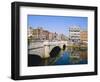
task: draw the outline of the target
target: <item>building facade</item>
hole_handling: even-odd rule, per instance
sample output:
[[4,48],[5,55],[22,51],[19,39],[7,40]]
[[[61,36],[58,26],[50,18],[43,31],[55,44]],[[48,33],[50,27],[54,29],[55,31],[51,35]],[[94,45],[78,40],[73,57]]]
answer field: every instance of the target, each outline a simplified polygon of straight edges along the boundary
[[87,41],[88,37],[87,39],[88,35],[87,37],[87,31],[81,31],[80,34],[80,38],[81,42],[87,42],[88,40]]
[[46,40],[47,38],[48,31],[43,30],[43,28],[41,27],[37,27],[39,28],[33,29],[33,40]]
[[78,26],[70,26],[69,29],[69,41],[73,43],[79,43],[80,41],[80,27]]

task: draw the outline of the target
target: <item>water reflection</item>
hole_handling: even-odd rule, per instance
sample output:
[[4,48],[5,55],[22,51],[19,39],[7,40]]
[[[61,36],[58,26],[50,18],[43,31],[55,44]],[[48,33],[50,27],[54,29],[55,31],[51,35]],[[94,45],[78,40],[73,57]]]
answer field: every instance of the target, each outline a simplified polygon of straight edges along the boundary
[[74,64],[72,65],[77,64],[87,64],[88,63],[87,60],[87,50],[70,50],[66,49],[68,50],[61,50],[61,51],[56,57],[52,58],[43,59],[41,63],[41,65],[69,65]]

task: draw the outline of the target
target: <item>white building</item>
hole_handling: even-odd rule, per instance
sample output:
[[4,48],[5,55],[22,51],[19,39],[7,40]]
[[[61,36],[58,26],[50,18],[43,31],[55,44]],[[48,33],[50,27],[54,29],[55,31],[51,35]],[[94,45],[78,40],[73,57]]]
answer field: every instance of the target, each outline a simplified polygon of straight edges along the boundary
[[69,41],[73,43],[77,43],[80,42],[80,27],[75,25],[71,26],[69,28]]

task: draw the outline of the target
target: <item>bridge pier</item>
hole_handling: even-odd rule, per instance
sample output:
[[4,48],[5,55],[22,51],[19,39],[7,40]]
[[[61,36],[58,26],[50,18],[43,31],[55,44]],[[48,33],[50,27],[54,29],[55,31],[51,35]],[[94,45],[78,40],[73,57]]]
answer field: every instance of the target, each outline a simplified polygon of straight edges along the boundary
[[49,42],[47,41],[45,42],[44,43],[44,52],[45,52],[43,56],[43,58],[49,58],[50,57],[49,52],[50,48],[49,50]]

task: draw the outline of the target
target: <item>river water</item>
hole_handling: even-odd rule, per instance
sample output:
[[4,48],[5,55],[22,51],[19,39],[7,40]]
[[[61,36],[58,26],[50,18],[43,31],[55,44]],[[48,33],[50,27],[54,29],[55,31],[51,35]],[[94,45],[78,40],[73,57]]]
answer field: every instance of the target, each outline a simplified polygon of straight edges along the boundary
[[[82,59],[81,54],[78,53],[74,54],[73,54],[69,52],[65,51],[62,55],[54,64],[57,65],[63,65],[76,64],[87,64],[87,58],[83,58]],[[87,54],[85,54],[83,53],[87,53],[85,52],[80,51],[80,53],[81,53],[85,55]]]
[[43,59],[42,63],[40,64],[43,65],[69,65],[82,64],[87,64],[88,62],[87,58],[88,60],[87,55],[87,50],[81,51],[69,51],[65,50],[67,51],[61,51],[61,53],[57,55],[57,56],[53,58]]

